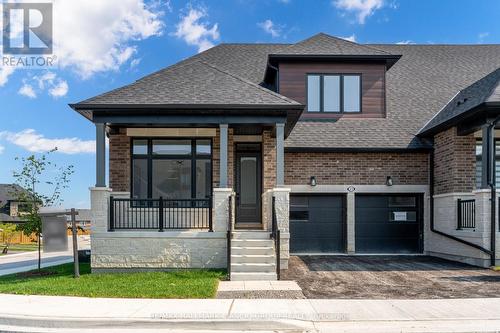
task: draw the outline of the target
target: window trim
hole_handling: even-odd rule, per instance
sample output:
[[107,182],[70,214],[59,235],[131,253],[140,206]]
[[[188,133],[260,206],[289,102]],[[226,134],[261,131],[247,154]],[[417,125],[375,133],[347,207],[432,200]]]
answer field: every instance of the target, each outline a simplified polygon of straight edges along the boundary
[[[191,164],[191,197],[182,199],[196,199],[196,160],[210,160],[210,186],[208,199],[212,199],[213,185],[213,139],[205,137],[130,137],[130,182],[129,180],[130,195],[131,199],[134,195],[133,182],[133,161],[136,159],[143,159],[147,160],[147,198],[151,198],[152,198],[153,186],[152,182],[153,166],[153,160],[190,160]],[[191,140],[191,154],[187,155],[180,154],[171,155],[153,154],[153,140]],[[134,140],[147,140],[147,154],[134,154],[133,151],[134,146],[133,144]],[[196,143],[199,140],[210,141],[210,155],[197,154]],[[141,199],[147,199],[145,198],[138,198]]]
[[[306,113],[308,114],[339,115],[350,114],[358,114],[362,113],[362,73],[322,73],[308,72],[305,76],[305,81]],[[339,103],[340,107],[340,112],[328,111],[324,111],[324,76],[339,76],[339,83],[340,89],[339,93],[340,101]],[[344,76],[355,76],[359,77],[359,111],[344,111]],[[319,103],[320,107],[320,111],[309,111],[309,85],[308,80],[309,76],[320,76],[320,85],[319,89],[320,95],[319,97],[320,99]]]

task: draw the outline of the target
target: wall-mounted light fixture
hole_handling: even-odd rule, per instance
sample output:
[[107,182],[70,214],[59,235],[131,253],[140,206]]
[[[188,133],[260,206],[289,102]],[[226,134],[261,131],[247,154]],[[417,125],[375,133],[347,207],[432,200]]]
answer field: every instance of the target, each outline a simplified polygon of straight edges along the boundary
[[315,176],[311,176],[310,179],[310,184],[311,186],[315,186],[317,185],[316,178]]
[[387,176],[386,181],[386,185],[389,186],[393,186],[393,180],[391,176]]

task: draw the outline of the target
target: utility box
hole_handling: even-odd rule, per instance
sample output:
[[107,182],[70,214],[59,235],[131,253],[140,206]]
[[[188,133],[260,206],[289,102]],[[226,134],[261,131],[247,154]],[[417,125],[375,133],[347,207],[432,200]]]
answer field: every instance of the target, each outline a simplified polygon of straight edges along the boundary
[[67,221],[65,213],[51,212],[49,213],[41,213],[42,227],[42,234],[43,252],[53,252],[68,251]]

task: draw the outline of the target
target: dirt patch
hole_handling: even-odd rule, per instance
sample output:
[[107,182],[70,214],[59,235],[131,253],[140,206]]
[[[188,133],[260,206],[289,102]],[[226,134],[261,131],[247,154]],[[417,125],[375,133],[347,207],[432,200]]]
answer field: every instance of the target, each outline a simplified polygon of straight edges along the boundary
[[282,280],[295,280],[303,290],[304,295],[308,298],[345,298],[388,299],[400,298],[411,299],[456,298],[500,297],[500,272],[445,260],[426,256],[291,256],[288,270],[283,270],[281,274]]
[[35,271],[29,271],[31,272],[27,272],[17,273],[16,276],[22,278],[26,278],[41,277],[54,275],[58,274],[57,272],[49,271],[39,271],[41,272]]

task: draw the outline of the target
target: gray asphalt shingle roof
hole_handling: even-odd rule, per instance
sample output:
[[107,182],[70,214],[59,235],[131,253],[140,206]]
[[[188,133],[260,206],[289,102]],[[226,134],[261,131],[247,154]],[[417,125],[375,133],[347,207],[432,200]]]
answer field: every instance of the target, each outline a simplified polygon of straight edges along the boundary
[[344,39],[328,35],[323,33],[319,33],[311,37],[299,42],[280,49],[274,52],[275,55],[346,55],[353,56],[357,55],[370,56],[386,56],[391,55],[390,53],[368,46],[348,41]]
[[242,77],[232,74],[210,63],[200,60],[196,60],[175,65],[163,70],[147,76],[129,85],[89,99],[79,103],[80,105],[111,104],[144,105],[163,105],[167,104],[180,105],[253,105],[257,106],[264,105],[286,105],[299,106],[297,102],[276,93]]
[[[386,73],[386,118],[340,119],[336,121],[299,121],[284,144],[288,147],[353,148],[397,149],[429,147],[427,143],[416,136],[424,125],[433,117],[460,91],[500,67],[500,45],[392,45],[380,44],[360,45],[335,39],[325,50],[318,49],[313,52],[331,52],[334,43],[341,44],[338,52],[354,52],[350,47],[357,50],[376,50],[382,54],[403,55]],[[327,38],[319,35],[294,45],[288,44],[222,44],[137,81],[131,85],[86,101],[103,102],[115,93],[122,94],[125,100],[131,103],[158,101],[166,96],[176,103],[191,103],[212,102],[234,104],[235,98],[242,103],[272,103],[293,105],[293,102],[263,91],[261,87],[254,87],[263,81],[269,55],[287,52],[300,43],[302,48],[310,42],[316,49],[317,41]],[[194,93],[193,81],[195,86],[207,91]]]
[[16,193],[21,193],[26,191],[23,188],[16,184],[0,184],[0,207],[4,206],[8,201],[14,201],[18,199],[18,197]]
[[420,133],[427,133],[440,125],[444,124],[484,103],[491,102],[500,102],[500,68],[499,68],[462,90],[458,92],[456,96],[438,113],[421,129]]

